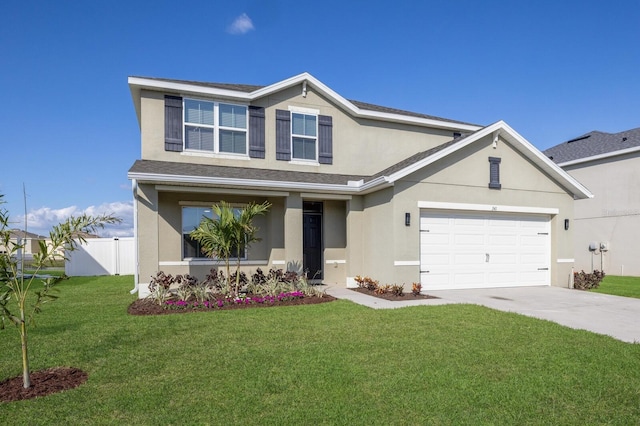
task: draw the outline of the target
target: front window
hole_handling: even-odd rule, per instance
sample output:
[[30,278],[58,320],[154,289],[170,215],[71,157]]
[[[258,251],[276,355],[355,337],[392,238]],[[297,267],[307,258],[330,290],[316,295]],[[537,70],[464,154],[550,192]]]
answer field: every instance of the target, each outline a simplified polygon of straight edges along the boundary
[[308,160],[317,161],[317,117],[318,116],[298,113],[292,113],[292,157],[295,159]]
[[[203,259],[207,257],[202,252],[200,243],[192,238],[191,239],[190,233],[198,227],[203,217],[207,217],[213,220],[215,215],[210,207],[182,207],[182,221],[183,259]],[[234,214],[239,215],[242,208],[234,208]],[[246,253],[243,248],[240,258],[242,259],[246,259]]]
[[245,106],[190,99],[184,99],[185,150],[189,150],[213,152],[247,155],[247,107]]

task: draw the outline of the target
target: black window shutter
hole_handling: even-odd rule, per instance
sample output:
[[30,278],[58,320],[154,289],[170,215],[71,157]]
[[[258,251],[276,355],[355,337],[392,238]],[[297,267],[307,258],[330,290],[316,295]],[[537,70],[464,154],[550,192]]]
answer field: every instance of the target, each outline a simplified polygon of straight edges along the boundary
[[252,158],[265,158],[265,107],[249,106],[249,156]]
[[500,176],[500,172],[499,168],[501,160],[501,158],[495,157],[489,157],[490,169],[490,177],[489,188],[494,189],[501,189]]
[[165,150],[168,151],[181,152],[183,149],[182,102],[182,98],[175,96],[165,95]]
[[319,147],[319,163],[324,164],[332,164],[332,117],[330,116],[318,115],[318,131],[319,135],[318,139]]
[[286,110],[276,110],[276,160],[290,161],[291,157],[291,119],[290,112]]

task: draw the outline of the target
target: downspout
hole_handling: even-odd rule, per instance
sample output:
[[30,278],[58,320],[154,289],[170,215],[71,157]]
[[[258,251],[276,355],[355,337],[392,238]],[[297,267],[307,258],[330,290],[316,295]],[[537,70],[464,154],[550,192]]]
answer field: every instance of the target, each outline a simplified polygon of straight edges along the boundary
[[139,291],[139,276],[138,253],[138,219],[137,208],[138,198],[137,193],[138,185],[136,179],[132,179],[133,205],[133,214],[134,236],[134,263],[135,267],[134,276],[134,287],[129,293],[134,294]]

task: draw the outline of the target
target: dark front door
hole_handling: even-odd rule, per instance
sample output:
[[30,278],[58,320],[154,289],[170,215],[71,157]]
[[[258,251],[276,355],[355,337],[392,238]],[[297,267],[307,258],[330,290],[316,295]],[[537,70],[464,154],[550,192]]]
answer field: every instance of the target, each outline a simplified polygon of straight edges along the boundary
[[322,202],[304,202],[303,209],[303,267],[308,279],[322,279],[322,254],[323,250],[322,237]]

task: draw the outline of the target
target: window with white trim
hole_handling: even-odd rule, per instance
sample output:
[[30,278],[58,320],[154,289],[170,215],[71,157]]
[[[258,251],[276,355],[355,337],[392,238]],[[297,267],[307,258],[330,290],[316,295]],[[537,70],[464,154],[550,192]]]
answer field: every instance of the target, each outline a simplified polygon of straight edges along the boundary
[[291,116],[292,159],[303,160],[317,161],[317,115],[305,114],[293,112]]
[[[192,238],[189,234],[198,227],[203,217],[214,219],[215,215],[211,207],[182,206],[182,225],[183,259],[203,259],[207,258],[202,252],[200,243]],[[237,207],[233,209],[236,216],[240,214],[242,207]],[[240,258],[242,259],[246,259],[246,252],[243,248]]]
[[185,150],[247,155],[247,139],[248,117],[246,106],[184,98],[184,144]]

